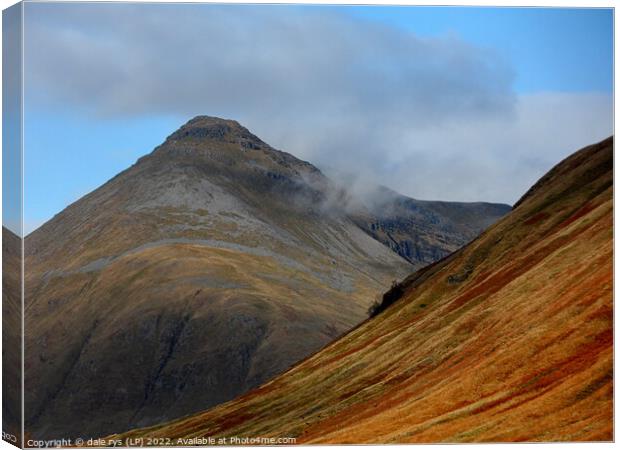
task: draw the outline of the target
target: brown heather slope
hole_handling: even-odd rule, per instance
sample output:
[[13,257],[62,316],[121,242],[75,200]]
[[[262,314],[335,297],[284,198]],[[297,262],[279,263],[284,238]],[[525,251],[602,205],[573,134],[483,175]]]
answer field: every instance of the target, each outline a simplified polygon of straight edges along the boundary
[[521,441],[608,441],[613,438],[612,417],[612,239],[613,139],[580,150],[550,171],[519,203],[515,210],[469,245],[444,260],[414,274],[404,281],[405,295],[392,306],[279,377],[236,400],[176,422],[130,432],[121,437],[151,436],[172,438],[200,436],[296,437],[298,443],[371,443]]

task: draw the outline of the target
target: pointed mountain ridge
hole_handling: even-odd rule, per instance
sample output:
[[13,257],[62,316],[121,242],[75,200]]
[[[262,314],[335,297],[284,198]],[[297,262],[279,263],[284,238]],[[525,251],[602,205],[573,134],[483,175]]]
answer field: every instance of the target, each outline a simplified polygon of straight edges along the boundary
[[[26,339],[29,384],[45,378],[46,384],[26,394],[26,426],[33,437],[95,436],[154,423],[200,410],[206,402],[213,405],[229,400],[270,378],[322,346],[363,319],[368,301],[394,278],[404,277],[413,267],[388,248],[365,233],[343,214],[324,214],[323,204],[329,188],[317,168],[264,144],[256,150],[239,144],[260,141],[235,122],[199,116],[188,122],[150,154],[65,209],[27,237],[25,243],[27,326],[34,331]],[[92,401],[97,398],[96,414],[91,415]]]
[[217,170],[242,169],[241,173],[228,173],[236,178],[247,176],[246,169],[253,172],[262,171],[275,180],[292,179],[305,183],[316,184],[325,186],[327,179],[317,167],[288,153],[274,148],[255,135],[237,121],[206,115],[200,115],[191,119],[166,138],[164,142],[148,154],[138,160],[136,164],[155,160],[166,164],[170,163],[170,158],[181,159],[185,165],[204,165],[208,160],[212,168]]

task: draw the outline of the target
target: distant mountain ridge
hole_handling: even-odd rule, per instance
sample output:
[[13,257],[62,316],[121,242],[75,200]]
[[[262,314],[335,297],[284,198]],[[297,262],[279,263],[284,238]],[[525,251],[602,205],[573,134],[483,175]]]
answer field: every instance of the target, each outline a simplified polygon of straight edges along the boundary
[[[26,290],[26,430],[35,438],[48,438],[98,436],[139,426],[147,426],[227,401],[261,384],[323,346],[365,318],[367,307],[393,280],[401,278],[433,258],[405,260],[360,226],[360,219],[342,207],[348,195],[311,164],[269,146],[235,121],[198,115],[169,136],[163,144],[100,187],[74,203],[25,238]],[[443,243],[445,232],[438,229],[436,243],[443,253],[466,238],[454,233]],[[433,237],[433,223],[424,234]],[[362,218],[372,216],[361,210]]]
[[508,213],[512,208],[508,205],[482,202],[472,203],[419,200],[404,196],[387,188],[379,186],[364,202],[367,212],[360,211],[353,214],[355,222],[369,234],[413,264],[422,263],[429,264],[455,251],[479,235],[482,231]]

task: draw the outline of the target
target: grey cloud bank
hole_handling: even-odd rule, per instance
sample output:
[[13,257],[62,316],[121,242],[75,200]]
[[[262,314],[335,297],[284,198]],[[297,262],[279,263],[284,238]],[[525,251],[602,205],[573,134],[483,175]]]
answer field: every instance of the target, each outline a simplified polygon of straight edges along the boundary
[[234,118],[274,146],[326,168],[356,174],[355,187],[371,183],[384,184],[407,195],[427,199],[514,202],[542,174],[569,152],[612,133],[612,100],[610,95],[562,93],[517,94],[513,90],[514,70],[502,55],[470,45],[455,36],[427,38],[348,16],[341,9],[292,6],[255,6],[91,4],[29,4],[26,11],[26,63],[27,107],[73,108],[101,118],[166,114],[186,118],[200,114]]

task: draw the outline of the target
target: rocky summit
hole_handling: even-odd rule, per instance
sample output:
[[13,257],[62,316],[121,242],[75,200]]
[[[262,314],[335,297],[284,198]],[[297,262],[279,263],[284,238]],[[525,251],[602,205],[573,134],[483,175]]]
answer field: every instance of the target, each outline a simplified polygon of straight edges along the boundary
[[[451,219],[447,214],[440,229],[420,215],[415,218],[418,228],[399,227],[396,239],[416,241],[421,226],[427,238],[423,257],[384,245],[387,239],[367,224],[391,219],[389,213],[364,209],[351,213],[344,205],[349,195],[309,163],[273,148],[234,121],[200,116],[189,121],[153,151],[97,189],[72,204],[25,238],[26,375],[25,384],[26,433],[36,439],[99,436],[163,422],[233,399],[291,367],[365,319],[369,304],[393,282],[473,237],[454,230],[445,234]],[[495,212],[487,216],[489,223],[499,217]]]

